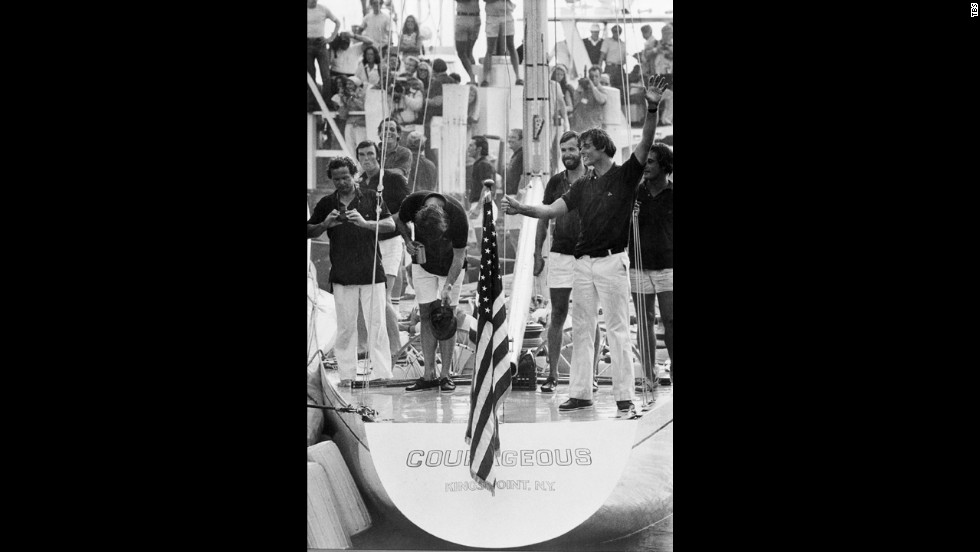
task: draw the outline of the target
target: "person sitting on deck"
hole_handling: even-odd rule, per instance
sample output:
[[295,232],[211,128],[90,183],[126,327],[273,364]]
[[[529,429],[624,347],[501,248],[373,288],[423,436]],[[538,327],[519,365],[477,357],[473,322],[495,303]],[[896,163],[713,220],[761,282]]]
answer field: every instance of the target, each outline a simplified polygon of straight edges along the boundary
[[369,346],[372,373],[370,379],[388,379],[392,377],[388,335],[384,329],[385,311],[384,289],[385,278],[380,249],[375,241],[376,232],[386,232],[394,229],[395,225],[387,208],[382,203],[379,217],[376,211],[379,196],[373,191],[359,188],[354,185],[355,164],[349,158],[340,157],[332,159],[327,168],[328,175],[336,187],[336,191],[320,200],[307,222],[307,239],[318,237],[326,230],[330,244],[330,275],[337,314],[337,336],[334,349],[342,384],[349,384],[356,377],[358,324],[350,322],[357,319],[359,310],[365,314],[367,325],[366,342]]
[[[431,315],[437,306],[447,306],[454,317],[464,277],[465,257],[469,228],[468,217],[462,205],[456,199],[434,192],[420,191],[411,194],[405,198],[398,213],[394,217],[395,223],[405,240],[408,252],[415,257],[412,267],[412,278],[420,311],[422,348],[425,370],[425,374],[405,390],[416,391],[438,387],[444,392],[453,392],[456,386],[450,376],[453,362],[454,336],[438,341],[433,328]],[[435,355],[437,341],[441,350],[442,366],[440,376],[436,377],[436,360]],[[407,223],[414,223],[416,241],[412,242]],[[420,248],[424,257],[424,263],[417,256]]]

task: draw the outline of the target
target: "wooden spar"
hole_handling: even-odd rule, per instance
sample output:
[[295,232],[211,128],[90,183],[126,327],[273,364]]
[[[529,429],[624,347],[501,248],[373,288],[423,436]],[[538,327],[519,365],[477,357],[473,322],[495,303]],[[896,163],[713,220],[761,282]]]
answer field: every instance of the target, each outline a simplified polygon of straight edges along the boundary
[[550,79],[545,41],[547,37],[546,16],[546,0],[524,0],[525,28],[525,72],[523,124],[524,134],[523,144],[525,173],[541,175],[550,168],[551,122],[551,106],[548,83]]

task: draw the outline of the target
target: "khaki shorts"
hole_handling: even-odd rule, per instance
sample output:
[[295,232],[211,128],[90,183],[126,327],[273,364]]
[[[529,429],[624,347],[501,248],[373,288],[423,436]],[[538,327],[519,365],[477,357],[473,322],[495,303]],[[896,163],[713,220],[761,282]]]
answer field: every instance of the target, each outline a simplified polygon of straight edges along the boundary
[[[416,292],[416,300],[419,305],[433,302],[440,299],[441,291],[447,280],[447,276],[439,276],[431,274],[419,265],[413,263],[412,268],[413,285]],[[459,276],[452,288],[450,295],[450,305],[454,307],[458,305],[462,285],[465,274],[465,270],[460,272]]]
[[672,268],[658,270],[646,270],[638,271],[635,269],[630,269],[631,292],[638,294],[654,294],[664,292],[673,291]]
[[501,27],[505,27],[502,36],[510,36],[514,35],[514,20],[512,14],[508,14],[504,15],[487,15],[486,37],[493,38],[500,36]]
[[574,279],[575,257],[572,255],[550,252],[546,261],[548,268],[548,284],[549,288],[572,288]]
[[399,268],[402,264],[404,251],[404,239],[401,235],[390,239],[380,241],[379,246],[382,257],[382,265],[386,276],[397,276]]
[[479,15],[456,15],[455,20],[455,41],[460,42],[468,41],[473,42],[477,41],[479,32],[481,27],[481,20]]

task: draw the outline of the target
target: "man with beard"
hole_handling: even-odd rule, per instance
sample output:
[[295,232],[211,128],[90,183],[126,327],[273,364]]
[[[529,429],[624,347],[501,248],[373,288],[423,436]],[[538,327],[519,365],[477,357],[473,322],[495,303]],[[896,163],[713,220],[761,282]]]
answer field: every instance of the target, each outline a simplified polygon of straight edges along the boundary
[[598,304],[602,304],[612,363],[613,393],[621,416],[635,415],[633,366],[629,326],[629,258],[627,252],[633,206],[637,196],[644,163],[648,163],[649,154],[656,128],[658,107],[667,83],[661,75],[652,78],[646,92],[648,107],[641,138],[629,159],[621,166],[612,161],[617,149],[607,132],[597,128],[586,131],[578,138],[583,163],[593,167],[561,197],[549,205],[524,205],[507,195],[501,203],[509,214],[521,214],[537,218],[553,218],[578,209],[582,228],[574,252],[576,259],[573,287],[573,340],[574,344],[568,401],[558,406],[561,413],[593,407],[592,369],[594,353],[593,330],[596,324]]
[[[378,244],[382,257],[383,272],[386,278],[385,303],[386,307],[387,340],[390,347],[390,354],[393,358],[401,347],[398,325],[398,316],[391,302],[391,294],[396,285],[396,278],[399,274],[404,252],[404,242],[400,234],[394,227],[378,233]],[[356,148],[356,155],[364,172],[359,185],[360,189],[377,192],[380,175],[380,168],[377,143],[363,140]],[[397,212],[409,191],[405,177],[386,169],[384,175],[381,195],[384,206],[391,212]]]
[[[548,266],[548,283],[550,290],[551,313],[547,332],[550,375],[540,389],[545,393],[555,392],[558,382],[558,366],[562,344],[562,336],[572,288],[575,262],[574,250],[580,231],[580,214],[576,211],[559,216],[555,220]],[[578,133],[569,130],[560,137],[561,160],[567,170],[553,176],[547,183],[542,203],[548,206],[568,191],[572,184],[585,174],[585,169],[578,146]],[[548,230],[549,220],[541,218],[537,226],[534,257],[534,276],[539,276],[546,264],[541,252]],[[594,364],[598,356],[599,329],[596,325]],[[594,392],[598,386],[593,379]]]
[[384,309],[384,286],[385,278],[379,249],[375,244],[375,232],[379,231],[383,234],[394,229],[395,225],[387,209],[382,205],[379,217],[376,212],[378,197],[375,192],[355,187],[353,177],[357,168],[348,157],[331,159],[327,171],[337,190],[318,202],[307,224],[307,238],[314,238],[326,231],[329,237],[331,266],[330,275],[337,312],[337,334],[335,352],[342,383],[348,384],[356,377],[358,325],[351,323],[361,310],[367,319],[366,343],[368,344],[373,372],[370,379],[387,379],[392,377],[388,336],[383,329]]

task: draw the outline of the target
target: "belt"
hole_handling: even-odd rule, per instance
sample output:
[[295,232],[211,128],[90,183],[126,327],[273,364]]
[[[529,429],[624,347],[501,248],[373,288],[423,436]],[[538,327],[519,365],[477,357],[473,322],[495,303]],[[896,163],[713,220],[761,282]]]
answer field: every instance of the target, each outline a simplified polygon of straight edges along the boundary
[[582,256],[589,256],[593,258],[600,258],[609,256],[617,254],[622,252],[626,249],[622,247],[614,249],[605,249],[595,253],[580,256],[575,258],[579,258]]
[[457,12],[456,15],[478,16],[480,15],[480,12],[470,13],[465,13]]

